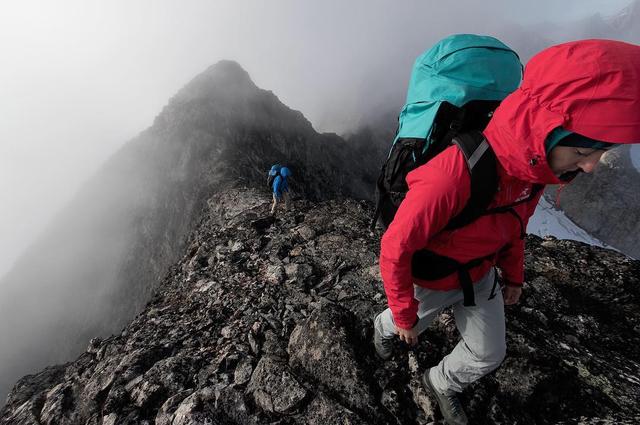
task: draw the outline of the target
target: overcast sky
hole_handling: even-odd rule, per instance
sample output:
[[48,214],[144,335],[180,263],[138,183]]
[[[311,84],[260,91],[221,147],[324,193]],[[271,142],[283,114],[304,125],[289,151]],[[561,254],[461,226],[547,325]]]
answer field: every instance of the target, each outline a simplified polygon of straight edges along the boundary
[[563,23],[596,14],[613,15],[625,7],[632,0],[548,0],[528,1],[501,0],[482,2],[469,0],[450,2],[407,0],[327,0],[316,2],[293,0],[222,1],[169,0],[81,0],[35,1],[3,2],[0,14],[0,276],[82,184],[119,147],[148,126],[173,94],[194,76],[222,58],[238,60],[259,86],[273,91],[285,104],[304,113],[319,131],[348,131],[352,112],[359,104],[371,66],[408,74],[414,57],[441,37],[457,32],[476,32],[502,36],[507,25],[529,26],[543,22]]

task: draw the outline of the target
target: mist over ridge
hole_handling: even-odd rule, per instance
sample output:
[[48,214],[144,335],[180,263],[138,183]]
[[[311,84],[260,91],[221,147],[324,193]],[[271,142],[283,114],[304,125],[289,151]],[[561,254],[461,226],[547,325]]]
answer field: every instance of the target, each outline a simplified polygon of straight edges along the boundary
[[289,109],[271,92],[258,88],[238,62],[220,61],[195,77],[176,94],[156,118],[153,125],[120,149],[79,192],[0,282],[0,334],[6,343],[0,344],[0,392],[4,393],[16,378],[47,364],[63,362],[82,350],[90,338],[118,332],[144,306],[157,285],[184,250],[186,239],[199,218],[207,200],[215,193],[226,188],[264,185],[264,173],[273,162],[286,159],[295,174],[296,193],[308,199],[319,199],[340,196],[356,197],[374,185],[349,165],[357,162],[355,154],[339,136],[318,134],[300,112]]
[[260,86],[274,90],[285,104],[304,113],[317,130],[344,134],[374,120],[379,123],[381,115],[370,112],[383,110],[391,122],[404,97],[409,70],[417,54],[442,37],[459,31],[496,35],[519,52],[523,59],[551,44],[575,38],[601,35],[632,41],[638,39],[632,24],[617,22],[593,34],[588,24],[576,31],[574,22],[594,15],[606,20],[617,15],[632,0],[570,0],[561,4],[548,0],[534,4],[501,0],[481,4],[469,0],[437,5],[419,0],[392,3],[380,0],[328,1],[311,5],[291,0],[234,2],[227,0],[212,2],[196,0],[184,6],[169,1],[109,2],[66,0],[53,4],[37,1],[7,5],[0,16],[0,46],[5,53],[6,65],[0,69],[0,116],[0,192],[6,194],[0,229],[0,276],[4,275],[15,260],[46,226],[54,212],[61,210],[79,188],[111,154],[149,125],[169,97],[194,75],[220,59],[238,60]]

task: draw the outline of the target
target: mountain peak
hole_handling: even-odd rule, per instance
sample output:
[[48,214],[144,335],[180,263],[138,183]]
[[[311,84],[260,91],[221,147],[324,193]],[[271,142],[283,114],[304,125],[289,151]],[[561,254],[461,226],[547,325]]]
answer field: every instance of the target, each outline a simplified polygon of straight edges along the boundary
[[206,76],[209,78],[217,80],[218,83],[224,82],[234,84],[246,84],[255,86],[252,81],[248,73],[238,62],[231,60],[222,60],[207,68],[204,72],[199,75],[202,76]]
[[297,132],[307,134],[313,130],[310,122],[298,111],[294,111],[285,105],[270,91],[262,89],[255,84],[246,70],[237,62],[229,60],[222,60],[211,66],[196,76],[172,97],[169,102],[155,120],[153,127],[156,131],[164,131],[168,127],[180,125],[185,129],[204,128],[206,132],[211,124],[222,117],[225,126],[232,124],[237,128],[251,128],[271,132],[275,130],[274,126],[278,127],[277,132]]
[[176,98],[184,100],[190,100],[205,97],[217,96],[221,95],[226,96],[241,96],[258,90],[247,71],[243,69],[241,65],[234,61],[230,60],[221,60],[208,68],[204,71],[195,77],[182,89],[177,93]]

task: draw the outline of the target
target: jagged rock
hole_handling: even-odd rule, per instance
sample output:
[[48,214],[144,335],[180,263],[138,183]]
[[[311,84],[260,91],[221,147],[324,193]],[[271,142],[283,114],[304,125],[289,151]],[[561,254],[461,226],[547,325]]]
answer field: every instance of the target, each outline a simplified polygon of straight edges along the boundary
[[309,405],[303,416],[306,418],[308,425],[323,425],[327,424],[344,425],[364,425],[368,423],[352,411],[342,406],[322,393],[319,393]]
[[215,398],[215,394],[212,388],[207,387],[195,392],[184,399],[176,409],[171,422],[172,425],[193,425],[206,423],[214,425],[221,424],[218,420],[218,416],[210,407]]
[[116,425],[117,423],[118,416],[117,415],[112,413],[112,414],[107,415],[102,418],[102,424],[105,425]]
[[[108,392],[104,401],[104,410],[107,412],[119,411],[119,412],[123,411],[126,412],[126,408],[129,401],[128,396],[129,394],[125,388],[121,386],[115,386],[110,388]],[[85,402],[84,404],[90,407],[86,411],[90,412],[90,409],[95,409],[98,407],[90,403]]]
[[253,366],[251,358],[243,358],[240,362],[236,368],[234,374],[234,384],[241,385],[247,383],[251,377],[253,370]]
[[303,263],[293,263],[285,266],[285,272],[288,278],[293,281],[299,283],[304,283],[313,273],[313,269],[310,265]]
[[288,350],[290,357],[289,363],[294,370],[300,370],[318,382],[323,384],[342,397],[347,405],[363,411],[371,409],[374,404],[365,375],[355,355],[347,327],[353,320],[348,311],[341,307],[330,303],[323,303],[313,311],[308,319],[293,330],[289,341]]
[[[220,262],[242,262],[256,234],[266,233],[277,221],[268,214],[270,195],[265,185],[265,173],[275,161],[287,162],[293,173],[292,192],[305,198],[322,199],[339,196],[370,197],[370,180],[352,166],[360,156],[353,146],[335,134],[319,134],[301,113],[287,107],[272,92],[258,88],[239,65],[229,66],[222,62],[202,72],[171,98],[149,127],[115,153],[76,194],[0,282],[0,286],[13,295],[0,298],[0,335],[12,342],[0,344],[0,396],[2,400],[18,377],[49,364],[74,358],[86,349],[89,338],[118,333],[141,311],[170,268],[178,262],[186,273],[184,281],[196,280]],[[188,240],[192,231],[203,217],[203,207],[209,207],[210,220],[225,224],[240,220],[253,238],[240,241],[235,237],[224,239],[225,250],[215,251],[216,242],[206,245],[207,240]],[[214,205],[210,203],[212,196],[232,188],[242,189],[249,186],[260,187],[253,198],[237,196]],[[296,221],[296,213],[290,212],[282,216]],[[19,332],[13,323],[21,323]],[[190,261],[180,261],[185,254]],[[195,251],[188,249],[193,242]]]
[[260,353],[261,345],[260,341],[253,335],[255,334],[251,332],[247,334],[247,339],[250,345],[251,351],[252,351],[254,355],[258,355]]
[[193,390],[183,390],[174,395],[170,397],[163,403],[158,412],[155,418],[155,425],[171,425],[173,420],[175,411],[188,396],[192,394]]
[[222,337],[229,339],[233,337],[234,333],[234,325],[228,325],[230,326],[226,326],[221,329],[221,333]]
[[267,229],[272,226],[274,222],[275,224],[275,217],[271,216],[270,216],[258,219],[251,222],[251,226],[255,228],[255,229],[259,231],[263,231]]
[[[134,388],[130,392],[131,398],[133,403],[138,407],[144,407],[149,403],[160,397],[160,393],[163,389],[162,385],[155,383],[147,381],[142,382],[141,376],[140,380],[134,383]],[[139,386],[135,386],[136,384],[140,384]],[[127,390],[126,386],[124,390]]]
[[[380,236],[365,231],[371,211],[358,202],[347,200],[323,202],[298,201],[295,214],[283,215],[261,234],[250,223],[268,214],[270,194],[249,189],[228,191],[211,199],[181,261],[172,268],[145,309],[117,336],[96,340],[73,362],[47,369],[19,380],[0,414],[0,425],[51,423],[173,424],[177,423],[248,424],[275,423],[289,424],[360,423],[375,424],[440,423],[440,412],[420,383],[420,374],[435,364],[454,347],[459,338],[451,310],[445,311],[421,337],[418,346],[408,351],[401,343],[390,362],[377,360],[371,344],[373,319],[385,306],[383,287],[373,271]],[[593,248],[574,242],[527,237],[526,283],[520,305],[506,307],[508,354],[502,366],[460,395],[473,424],[633,423],[640,411],[637,406],[640,333],[640,263],[611,250]],[[192,271],[187,267],[198,250],[210,260],[218,250],[225,257]],[[264,277],[269,265],[283,268],[288,284],[273,284]],[[303,223],[316,231],[316,236],[305,245],[296,230]],[[292,284],[292,278],[306,264],[314,271],[302,284]],[[235,255],[230,251],[237,242],[245,247]],[[296,247],[304,247],[299,255],[290,255]]]
[[316,232],[310,226],[306,225],[302,225],[296,229],[296,231],[300,236],[303,240],[308,241],[312,239],[316,236]]
[[[435,416],[437,403],[433,397],[424,387],[418,377],[414,377],[411,381],[410,386],[409,385],[414,402],[421,409],[421,417],[425,418],[426,422],[432,423]],[[396,417],[402,418],[406,412],[396,411]]]
[[289,370],[286,364],[275,358],[266,356],[261,358],[251,378],[247,391],[251,393],[256,404],[263,410],[267,412],[273,412],[283,414],[289,413],[296,409],[307,396],[307,391],[297,380]]
[[216,286],[216,282],[211,281],[207,281],[203,279],[197,282],[194,288],[194,292],[198,292],[202,293],[207,292]]
[[40,425],[41,408],[44,400],[44,394],[39,394],[17,406],[10,412],[8,412],[2,415],[1,423],[4,425],[18,424],[31,425]]
[[65,382],[56,386],[47,393],[44,404],[41,409],[40,420],[43,424],[50,425],[74,424],[77,420],[77,416],[72,410],[70,418],[68,415],[68,408],[73,402],[73,390],[69,384]]
[[91,354],[97,354],[98,351],[100,346],[101,340],[101,339],[96,337],[91,339],[86,351]]
[[283,267],[278,265],[272,265],[268,267],[265,275],[265,279],[269,282],[273,284],[281,284],[285,279],[285,271]]
[[234,241],[230,249],[231,253],[236,253],[245,250],[245,248],[244,244],[240,241]]
[[224,387],[219,393],[215,404],[218,411],[224,412],[230,419],[236,423],[241,424],[252,425],[261,423],[257,417],[252,412],[245,401],[245,398],[242,390],[233,385],[229,385]]
[[43,371],[33,375],[27,375],[17,382],[7,399],[7,405],[16,406],[15,411],[11,412],[0,409],[0,424],[23,423],[32,423],[30,418],[33,417],[34,424],[37,420],[36,413],[39,417],[39,408],[44,399],[46,392],[60,383],[64,376],[66,365],[46,367]]

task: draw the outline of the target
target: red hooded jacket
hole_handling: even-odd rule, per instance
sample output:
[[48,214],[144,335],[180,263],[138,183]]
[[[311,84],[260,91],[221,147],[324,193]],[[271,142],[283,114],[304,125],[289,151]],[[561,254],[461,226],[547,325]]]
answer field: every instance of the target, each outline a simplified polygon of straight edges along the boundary
[[[597,140],[614,143],[640,143],[640,46],[610,40],[584,40],[551,47],[534,56],[526,66],[522,85],[502,102],[484,133],[497,158],[498,190],[489,208],[511,204],[529,196],[534,184],[556,184],[560,182],[549,167],[546,160],[545,139],[558,126]],[[426,164],[408,174],[407,179],[409,190],[394,219],[382,238],[380,260],[380,267],[388,302],[397,326],[406,329],[413,328],[419,303],[414,299],[414,284],[436,290],[452,290],[461,288],[456,273],[439,280],[425,281],[413,278],[411,274],[411,258],[417,250],[425,249],[454,259],[461,263],[495,254],[494,260],[487,260],[469,272],[474,283],[482,278],[495,263],[502,271],[504,278],[512,285],[522,285],[524,265],[524,241],[521,237],[521,222],[525,227],[537,204],[542,192],[531,200],[514,208],[520,219],[511,214],[496,214],[484,216],[464,227],[450,231],[443,230],[447,223],[464,208],[470,196],[470,178],[465,159],[457,147],[452,146]]]

